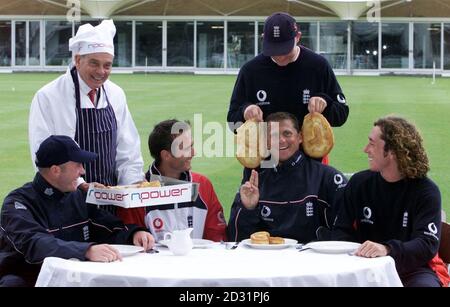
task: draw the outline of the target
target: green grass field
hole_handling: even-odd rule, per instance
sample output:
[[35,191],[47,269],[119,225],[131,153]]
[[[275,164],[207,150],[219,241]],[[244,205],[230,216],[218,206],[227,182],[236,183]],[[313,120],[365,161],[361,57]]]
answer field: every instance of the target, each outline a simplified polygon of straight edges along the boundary
[[[350,106],[350,114],[347,122],[343,127],[335,129],[336,144],[330,157],[332,165],[345,173],[351,173],[367,168],[367,158],[362,150],[367,141],[367,137],[374,120],[384,115],[393,113],[404,116],[416,123],[422,132],[431,163],[431,171],[428,175],[440,186],[445,210],[450,213],[450,193],[448,185],[450,177],[450,156],[447,152],[449,148],[450,114],[450,79],[442,78],[437,79],[435,84],[431,84],[431,79],[422,77],[338,77]],[[168,118],[188,119],[192,122],[195,114],[203,114],[203,123],[214,121],[225,127],[226,115],[235,76],[197,76],[189,75],[149,74],[124,75],[116,74],[110,78],[122,87],[127,94],[129,107],[141,136],[142,152],[147,166],[151,162],[147,147],[147,137],[155,123]],[[0,179],[2,183],[0,187],[0,199],[4,198],[9,191],[32,179],[34,173],[29,152],[27,132],[28,115],[31,99],[38,88],[58,76],[50,73],[32,74],[0,74]],[[194,170],[206,174],[212,181],[228,218],[230,205],[240,182],[242,168],[236,159],[228,157],[218,158],[208,158],[203,156],[195,159],[193,165]],[[210,136],[210,132],[203,135],[203,141]]]

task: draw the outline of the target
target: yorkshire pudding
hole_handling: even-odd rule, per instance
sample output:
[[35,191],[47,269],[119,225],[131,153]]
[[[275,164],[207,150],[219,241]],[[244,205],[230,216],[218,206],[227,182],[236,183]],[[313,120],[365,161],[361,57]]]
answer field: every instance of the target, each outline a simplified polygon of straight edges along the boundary
[[252,234],[251,233],[250,239],[252,244],[284,244],[285,242],[284,238],[280,237],[271,237],[269,232],[265,231],[260,231]]
[[280,237],[269,237],[269,244],[284,244],[285,242],[284,238]]
[[149,182],[145,181],[144,181],[138,184],[126,185],[111,186],[107,186],[106,188],[111,189],[123,189],[140,188],[157,187],[161,187],[161,185],[160,181],[156,180],[154,180]]
[[270,235],[268,232],[264,231],[260,231],[258,232],[252,233],[250,237],[252,245],[253,244],[270,244],[269,239]]
[[144,181],[137,185],[139,186],[136,187],[140,188],[155,187],[161,187],[161,185],[160,181],[156,180],[155,180],[148,182]]
[[315,112],[307,114],[304,118],[302,129],[303,142],[302,143],[305,153],[309,156],[313,158],[321,158],[329,153],[333,147],[334,143],[334,137],[332,129],[326,118],[320,113]]
[[243,166],[247,168],[255,168],[259,166],[261,162],[267,155],[266,147],[267,145],[266,140],[266,136],[265,125],[262,124],[253,120],[248,120],[236,130],[237,132],[236,142],[237,144],[236,153],[236,157]]

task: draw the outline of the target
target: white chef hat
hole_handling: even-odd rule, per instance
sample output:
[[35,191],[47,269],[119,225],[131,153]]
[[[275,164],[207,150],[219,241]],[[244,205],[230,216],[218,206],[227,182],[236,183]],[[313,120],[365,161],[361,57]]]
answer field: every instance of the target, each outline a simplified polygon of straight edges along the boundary
[[105,52],[114,55],[114,48],[113,39],[116,32],[116,28],[112,20],[103,20],[100,24],[94,27],[88,23],[80,26],[75,36],[69,39],[69,50],[72,51],[73,55],[79,54],[81,55],[94,53]]

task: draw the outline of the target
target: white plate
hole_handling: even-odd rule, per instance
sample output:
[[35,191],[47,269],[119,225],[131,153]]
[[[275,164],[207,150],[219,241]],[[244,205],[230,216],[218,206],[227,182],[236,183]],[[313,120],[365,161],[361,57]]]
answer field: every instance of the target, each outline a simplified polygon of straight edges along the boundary
[[255,244],[251,243],[251,239],[248,239],[242,240],[242,243],[250,247],[257,249],[282,249],[287,248],[296,244],[297,244],[297,240],[284,238],[285,242],[284,244]]
[[359,243],[343,241],[319,241],[317,242],[312,242],[305,245],[304,248],[310,248],[315,251],[321,253],[337,254],[344,253],[354,252],[357,248],[358,249],[361,244]]
[[136,254],[137,253],[144,251],[144,248],[140,246],[128,245],[119,245],[111,244],[111,246],[118,250],[121,256],[124,257]]
[[191,239],[193,240],[194,248],[207,248],[211,247],[214,242],[210,240],[202,239]]
[[[207,248],[211,247],[214,243],[213,241],[204,239],[192,239],[193,243],[193,248]],[[161,240],[157,242],[160,243],[162,245],[167,247],[168,245],[168,244],[167,240]]]

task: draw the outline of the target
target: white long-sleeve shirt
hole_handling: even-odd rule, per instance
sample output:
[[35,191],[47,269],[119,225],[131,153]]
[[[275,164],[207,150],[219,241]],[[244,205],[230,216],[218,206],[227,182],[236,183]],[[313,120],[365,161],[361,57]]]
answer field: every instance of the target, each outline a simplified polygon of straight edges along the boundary
[[[35,95],[32,101],[29,119],[29,141],[32,160],[34,166],[35,158],[35,154],[38,149],[41,142],[51,135],[66,135],[74,138],[76,130],[76,110],[75,87],[70,74],[70,68],[66,73],[41,88]],[[137,130],[127,106],[126,97],[124,92],[120,87],[109,80],[104,83],[104,87],[115,114],[117,125],[116,172],[119,185],[130,184],[144,180],[143,167],[143,161],[140,149],[140,139]],[[95,108],[87,95],[90,89],[84,81],[79,76],[80,90],[80,102],[81,108]],[[99,101],[97,103],[97,108],[103,108],[107,107],[106,98],[102,91]]]

